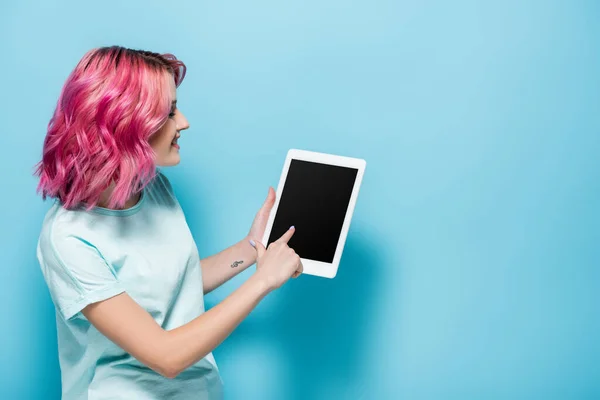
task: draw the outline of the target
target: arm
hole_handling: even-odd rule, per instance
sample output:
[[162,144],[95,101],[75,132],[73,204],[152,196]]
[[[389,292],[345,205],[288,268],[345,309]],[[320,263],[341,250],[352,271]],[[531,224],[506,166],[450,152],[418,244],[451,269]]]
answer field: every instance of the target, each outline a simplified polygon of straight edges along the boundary
[[256,262],[257,255],[255,249],[249,245],[249,239],[259,243],[262,239],[271,210],[275,202],[276,196],[274,189],[269,187],[268,194],[263,204],[257,213],[254,219],[247,237],[239,242],[215,255],[202,259],[201,264],[203,279],[203,284],[204,294],[208,293],[250,266]]
[[203,288],[204,294],[208,293],[221,285],[256,262],[256,250],[249,244],[249,238],[244,238],[243,240],[214,255],[205,258],[201,260],[201,264],[203,281]]
[[251,311],[269,291],[265,283],[254,275],[220,303],[187,324],[167,332],[140,306],[127,293],[122,293],[109,299],[86,306],[82,311],[86,318],[103,334],[142,363],[165,377],[172,378],[205,356],[220,344]]
[[166,331],[140,306],[125,292],[110,298],[87,305],[82,311],[85,317],[105,336],[142,363],[165,377],[172,378],[204,357],[221,343],[257,305],[266,294],[282,285],[293,275],[298,276],[302,271],[301,259],[287,244],[295,229],[290,229],[266,251],[263,245],[256,242],[258,263],[257,271],[235,291],[217,305],[188,323],[170,331]]

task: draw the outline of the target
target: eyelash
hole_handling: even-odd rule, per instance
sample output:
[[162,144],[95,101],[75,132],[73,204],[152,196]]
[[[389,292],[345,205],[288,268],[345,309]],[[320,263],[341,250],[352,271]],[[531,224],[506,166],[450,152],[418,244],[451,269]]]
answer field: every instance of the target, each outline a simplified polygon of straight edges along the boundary
[[169,117],[172,118],[175,116],[175,110],[171,111],[171,113],[169,113]]

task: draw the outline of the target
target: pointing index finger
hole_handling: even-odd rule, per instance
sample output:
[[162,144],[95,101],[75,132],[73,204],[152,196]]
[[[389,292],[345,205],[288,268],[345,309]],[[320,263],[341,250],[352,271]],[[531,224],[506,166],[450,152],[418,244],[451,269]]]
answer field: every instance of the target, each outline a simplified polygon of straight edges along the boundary
[[293,226],[291,226],[277,241],[279,242],[288,243],[288,242],[291,238],[293,235],[295,231],[295,227]]

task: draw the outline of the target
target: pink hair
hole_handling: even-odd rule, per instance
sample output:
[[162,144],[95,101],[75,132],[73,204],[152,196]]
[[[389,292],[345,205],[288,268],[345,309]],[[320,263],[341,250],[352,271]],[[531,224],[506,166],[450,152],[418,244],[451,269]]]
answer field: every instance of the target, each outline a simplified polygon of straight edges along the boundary
[[58,198],[66,209],[72,209],[84,203],[89,210],[96,206],[102,193],[114,180],[115,186],[108,204],[108,208],[122,208],[129,198],[143,189],[156,175],[155,156],[148,140],[167,120],[171,107],[171,97],[168,79],[174,79],[177,87],[181,84],[186,72],[186,66],[172,54],[160,54],[114,46],[93,49],[86,53],[66,80],[49,124],[44,142],[42,160],[37,164],[35,173],[40,179],[37,190],[44,197]]

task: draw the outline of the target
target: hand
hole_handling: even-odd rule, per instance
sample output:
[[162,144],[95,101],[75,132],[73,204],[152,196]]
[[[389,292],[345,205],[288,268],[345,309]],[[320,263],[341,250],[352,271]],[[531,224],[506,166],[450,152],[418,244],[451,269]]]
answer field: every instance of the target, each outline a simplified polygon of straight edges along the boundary
[[300,258],[296,252],[291,248],[287,244],[295,232],[295,228],[291,227],[288,231],[281,236],[277,241],[271,243],[266,250],[261,242],[257,241],[250,242],[257,249],[257,266],[255,275],[266,283],[269,290],[273,290],[279,288],[291,277],[297,278],[303,271],[303,266]]
[[274,189],[271,187],[269,187],[268,195],[265,201],[256,215],[253,222],[248,235],[248,239],[253,241],[258,242],[262,241],[265,231],[269,216],[275,202],[276,196]]

